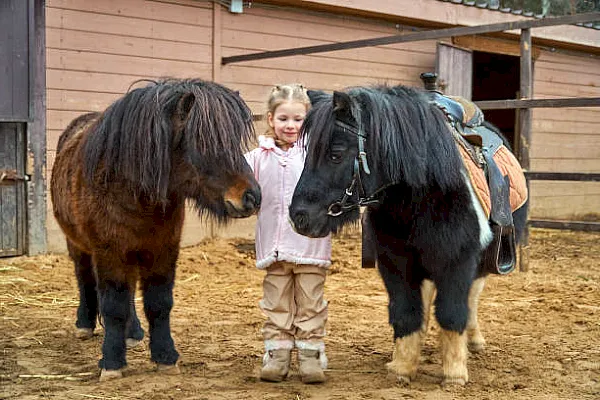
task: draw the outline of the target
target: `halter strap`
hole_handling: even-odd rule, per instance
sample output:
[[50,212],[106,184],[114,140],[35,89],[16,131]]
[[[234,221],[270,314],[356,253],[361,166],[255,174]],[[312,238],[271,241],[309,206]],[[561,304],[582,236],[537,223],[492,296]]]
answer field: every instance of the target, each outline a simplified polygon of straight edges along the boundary
[[365,148],[366,135],[362,129],[358,129],[351,125],[342,121],[336,121],[335,123],[342,128],[356,135],[358,140],[358,158],[359,158],[364,171],[368,175],[370,174],[370,170],[368,165]]
[[[328,215],[333,216],[338,216],[344,213],[363,206],[379,204],[379,200],[376,195],[385,187],[380,188],[372,196],[367,196],[361,178],[361,166],[366,175],[370,175],[370,171],[367,160],[367,155],[365,149],[366,134],[360,129],[341,121],[336,121],[336,125],[357,136],[358,142],[358,154],[354,161],[353,170],[353,177],[351,183],[345,190],[341,199],[331,204],[328,208]],[[355,203],[348,203],[353,195],[356,187],[358,190],[358,201]]]

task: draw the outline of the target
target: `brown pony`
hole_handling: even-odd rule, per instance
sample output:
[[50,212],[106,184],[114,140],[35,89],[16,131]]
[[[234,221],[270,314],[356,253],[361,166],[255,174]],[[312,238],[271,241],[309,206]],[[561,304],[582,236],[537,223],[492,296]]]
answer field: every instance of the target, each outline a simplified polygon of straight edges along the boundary
[[173,304],[173,289],[186,199],[192,200],[201,216],[209,216],[223,223],[231,218],[246,217],[256,212],[261,202],[260,189],[242,154],[254,135],[251,112],[238,94],[218,84],[194,79],[186,80],[166,79],[128,92],[101,113],[89,113],[76,118],[61,135],[51,181],[51,192],[54,214],[66,236],[70,256],[74,261],[80,297],[76,323],[79,338],[92,337],[98,313],[105,329],[102,352],[100,381],[120,377],[126,364],[126,346],[142,339],[144,334],[132,303],[138,280],[143,294],[144,312],[149,324],[151,359],[165,372],[176,373],[178,356],[170,331],[170,314]]

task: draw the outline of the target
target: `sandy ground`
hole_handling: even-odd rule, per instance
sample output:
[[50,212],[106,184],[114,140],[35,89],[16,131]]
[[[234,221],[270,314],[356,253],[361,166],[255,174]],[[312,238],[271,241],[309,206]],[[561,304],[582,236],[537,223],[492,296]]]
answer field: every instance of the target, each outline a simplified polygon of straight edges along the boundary
[[[418,377],[408,388],[400,387],[386,371],[385,364],[391,359],[392,332],[387,323],[387,297],[377,270],[360,269],[360,243],[357,235],[346,235],[334,241],[334,264],[328,277],[326,295],[330,303],[329,333],[326,342],[330,363],[325,384],[308,386],[301,383],[295,369],[287,381],[277,384],[260,382],[257,378],[262,352],[260,332],[263,317],[257,305],[260,298],[263,273],[255,269],[253,262],[253,241],[225,239],[207,241],[198,246],[182,250],[175,293],[176,302],[172,316],[174,337],[181,356],[181,374],[176,376],[161,375],[155,372],[149,358],[147,342],[128,352],[129,365],[124,379],[99,384],[96,364],[100,354],[102,332],[86,342],[74,338],[74,324],[77,301],[76,285],[69,259],[62,255],[0,259],[0,398],[11,399],[340,399],[600,399],[600,234],[533,230],[531,237],[531,262],[529,271],[489,279],[480,305],[480,321],[488,343],[484,352],[469,357],[470,382],[464,387],[442,388],[440,355],[437,339],[438,328],[433,323],[423,347]],[[136,301],[141,316],[141,300]]]

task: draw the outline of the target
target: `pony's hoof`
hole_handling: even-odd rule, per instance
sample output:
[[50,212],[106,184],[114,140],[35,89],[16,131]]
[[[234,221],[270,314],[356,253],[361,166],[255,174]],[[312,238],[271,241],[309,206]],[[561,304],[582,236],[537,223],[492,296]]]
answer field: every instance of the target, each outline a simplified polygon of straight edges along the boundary
[[109,370],[103,369],[101,370],[100,379],[99,377],[100,382],[108,381],[110,380],[122,378],[123,375],[121,370]]
[[403,368],[401,371],[398,365],[392,362],[386,364],[387,369],[390,375],[394,375],[393,376],[396,382],[400,385],[404,387],[408,387],[412,380],[416,379],[416,373],[407,373],[406,369]]
[[482,352],[485,346],[485,342],[469,342],[468,344],[468,348],[470,352],[475,353],[477,353]]
[[127,338],[126,341],[126,347],[127,349],[131,349],[137,347],[142,341],[143,340],[138,340],[131,338]]
[[181,372],[178,365],[176,364],[171,365],[163,364],[157,364],[157,372],[168,375],[179,375]]
[[95,331],[91,328],[77,328],[75,334],[76,338],[83,340],[86,340],[92,338],[94,334],[93,331]]
[[442,383],[442,386],[446,387],[447,386],[465,386],[467,382],[467,379],[460,377],[456,377],[452,378],[445,378]]
[[409,376],[403,375],[397,375],[396,378],[397,384],[403,387],[409,387],[411,382],[411,378]]

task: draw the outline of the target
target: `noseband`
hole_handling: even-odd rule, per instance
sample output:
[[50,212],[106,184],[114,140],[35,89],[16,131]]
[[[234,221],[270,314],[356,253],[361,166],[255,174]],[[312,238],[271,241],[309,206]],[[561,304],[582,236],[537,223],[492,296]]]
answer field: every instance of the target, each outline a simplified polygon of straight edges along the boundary
[[[373,195],[367,197],[361,178],[361,166],[365,174],[370,175],[370,171],[367,160],[367,156],[364,145],[366,140],[366,135],[362,128],[357,128],[351,125],[341,121],[336,121],[335,124],[343,129],[357,136],[358,146],[358,154],[354,161],[353,172],[353,177],[350,184],[346,189],[341,199],[331,204],[328,208],[327,215],[335,217],[352,210],[357,209],[362,206],[366,206],[370,205],[379,204],[379,200],[376,196],[380,189],[376,191]],[[358,191],[358,200],[355,202],[350,202],[356,188]]]

